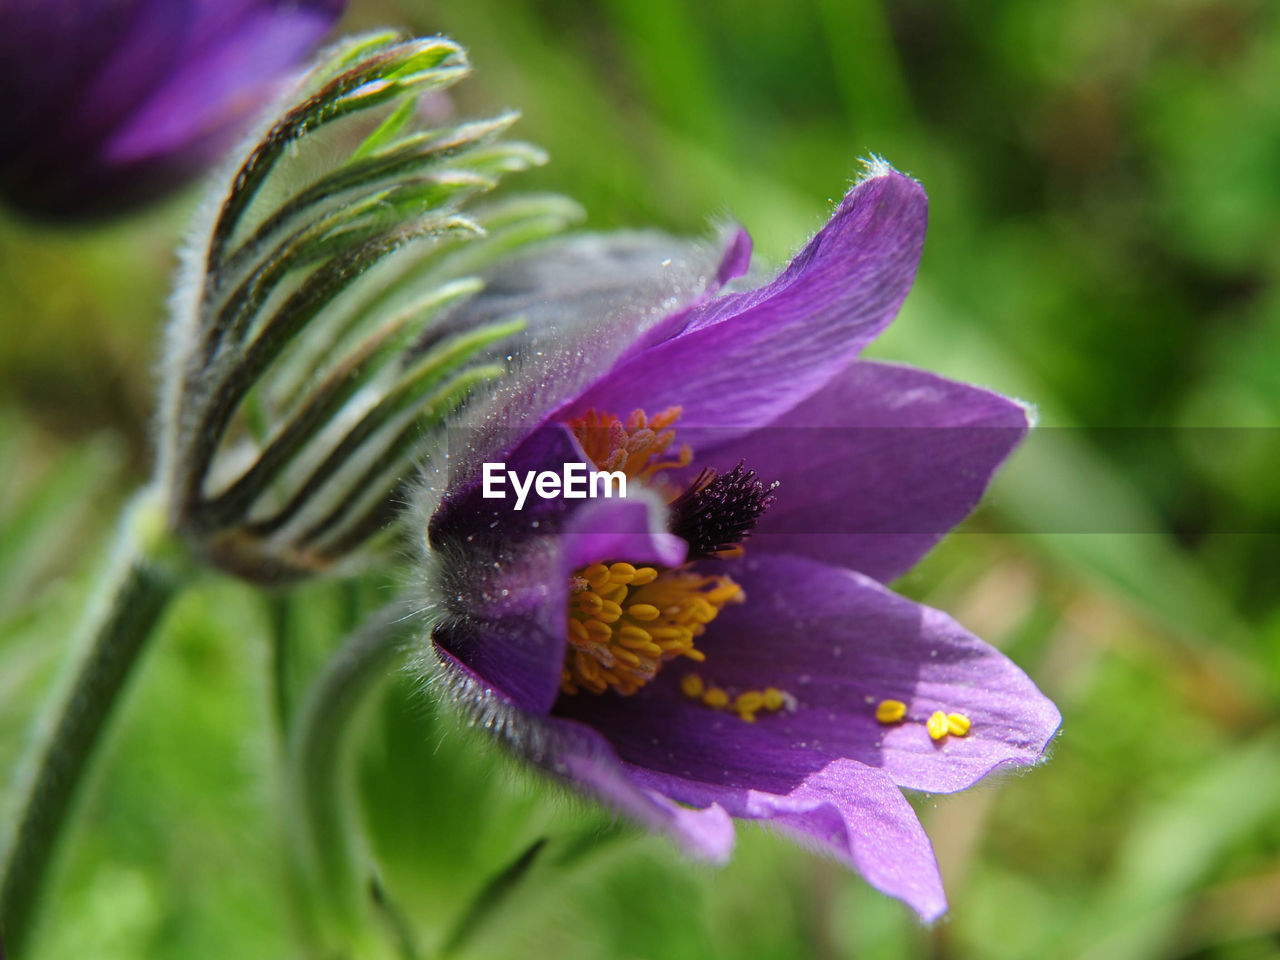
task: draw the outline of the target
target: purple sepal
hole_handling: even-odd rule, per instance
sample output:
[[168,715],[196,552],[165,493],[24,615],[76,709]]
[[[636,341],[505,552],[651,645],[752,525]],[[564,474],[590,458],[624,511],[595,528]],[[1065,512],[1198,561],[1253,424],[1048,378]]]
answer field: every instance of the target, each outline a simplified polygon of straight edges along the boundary
[[627,413],[638,407],[653,412],[680,405],[684,427],[756,427],[770,422],[824,385],[892,321],[912,285],[920,255],[927,217],[927,201],[918,182],[892,171],[860,182],[844,199],[829,222],[774,281],[754,291],[721,296],[680,314],[678,331],[669,320],[648,334],[650,342],[659,330],[667,339],[625,356],[613,369],[557,414],[559,419],[570,419],[590,409]]
[[342,0],[7,0],[0,7],[0,97],[7,106],[0,124],[0,192],[9,204],[31,215],[53,219],[82,220],[126,210],[153,199],[200,174],[230,146],[279,86],[330,30],[346,5]]
[[716,433],[687,432],[681,437],[700,450],[696,463],[728,470],[741,459],[758,470],[766,481],[779,481],[776,501],[761,519],[749,541],[750,553],[793,553],[852,568],[887,583],[908,570],[977,505],[995,472],[1028,431],[1028,411],[1023,405],[991,392],[910,367],[858,360],[807,399],[763,429],[719,445]]

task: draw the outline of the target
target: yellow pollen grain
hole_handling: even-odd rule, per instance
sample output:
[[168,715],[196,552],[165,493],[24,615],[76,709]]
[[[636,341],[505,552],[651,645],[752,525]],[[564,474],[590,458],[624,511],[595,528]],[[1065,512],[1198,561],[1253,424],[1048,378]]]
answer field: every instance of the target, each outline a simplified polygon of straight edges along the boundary
[[728,706],[730,701],[729,694],[723,688],[717,687],[711,687],[705,691],[702,697],[702,702],[709,707],[716,709],[723,709]]
[[710,592],[707,596],[709,603],[715,605],[720,605],[731,602],[739,602],[742,598],[743,594],[741,588],[736,584],[731,581]]
[[656,607],[651,604],[633,604],[627,608],[627,614],[634,619],[644,622],[655,620],[661,615],[661,611]]
[[640,627],[628,624],[615,631],[615,635],[619,643],[629,647],[638,646],[646,646],[652,643],[652,637],[647,631]]
[[926,724],[926,727],[930,737],[935,741],[940,741],[947,736],[949,729],[948,718],[947,714],[939,710],[934,712],[929,718]]
[[699,674],[688,674],[681,679],[681,691],[691,699],[700,700],[705,706],[719,710],[729,710],[745,722],[754,723],[761,711],[776,713],[794,701],[787,693],[776,687],[769,687],[763,690],[743,690],[735,695],[725,688],[715,685],[707,686]]
[[947,730],[952,736],[962,737],[967,735],[971,726],[971,722],[969,717],[963,714],[954,712],[947,714]]
[[734,701],[734,710],[741,714],[746,713],[753,714],[765,705],[765,701],[763,693],[758,691],[747,691],[738,695]]
[[693,602],[692,614],[693,618],[698,624],[703,625],[711,622],[718,614],[719,610],[711,604],[699,598]]
[[612,564],[609,568],[609,575],[611,583],[620,584],[626,584],[631,582],[634,578],[636,573],[636,569],[632,564],[623,562]]
[[905,716],[907,707],[905,703],[899,700],[887,699],[879,703],[875,711],[875,717],[881,724],[892,724],[900,722]]
[[583,610],[593,613],[603,608],[604,600],[596,593],[589,589],[577,594],[573,599]]
[[638,666],[641,662],[640,658],[633,652],[621,646],[612,647],[611,653],[618,659],[631,666]]

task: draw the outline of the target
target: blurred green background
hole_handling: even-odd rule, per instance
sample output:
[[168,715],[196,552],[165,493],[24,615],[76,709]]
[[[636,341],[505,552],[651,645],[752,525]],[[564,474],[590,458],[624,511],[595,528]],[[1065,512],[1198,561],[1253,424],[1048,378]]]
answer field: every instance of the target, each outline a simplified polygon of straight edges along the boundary
[[[521,182],[574,195],[598,228],[655,225],[693,234],[730,212],[751,230],[761,254],[780,262],[817,228],[872,151],[919,178],[931,195],[931,226],[918,282],[897,324],[872,350],[1033,400],[1054,442],[1032,447],[1002,475],[982,513],[899,585],[1007,651],[1060,705],[1066,721],[1047,765],[955,797],[917,798],[952,900],[951,915],[931,930],[833,864],[748,825],[732,865],[717,871],[686,864],[664,841],[642,837],[510,765],[443,714],[409,673],[391,678],[363,720],[354,784],[400,930],[430,957],[454,935],[460,956],[520,958],[1012,958],[1280,957],[1280,464],[1274,430],[1280,423],[1280,7],[1271,0],[988,0],[789,0],[354,1],[343,28],[401,25],[450,35],[470,48],[477,74],[457,91],[461,112],[521,107],[519,134],[550,149],[552,164]],[[324,653],[390,584],[314,585],[268,600],[238,584],[212,578],[178,602],[120,710],[68,845],[35,955],[51,959],[297,957],[265,661],[271,630],[284,628],[294,648],[295,697]],[[155,366],[175,243],[197,199],[194,192],[140,217],[93,231],[55,231],[0,217],[0,764],[7,770],[59,661],[120,503],[146,476]],[[522,884],[459,934],[469,904],[497,873],[541,837],[550,838]],[[1140,428],[1254,428],[1228,433]]]

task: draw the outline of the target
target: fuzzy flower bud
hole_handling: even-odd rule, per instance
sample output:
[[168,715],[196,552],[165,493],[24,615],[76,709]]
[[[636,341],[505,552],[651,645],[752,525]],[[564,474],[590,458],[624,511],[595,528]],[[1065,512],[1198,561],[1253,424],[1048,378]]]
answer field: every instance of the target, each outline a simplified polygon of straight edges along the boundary
[[460,323],[452,319],[485,285],[479,274],[488,261],[515,245],[557,231],[578,215],[577,207],[558,197],[519,197],[462,207],[496,186],[501,175],[544,162],[540,149],[498,139],[515,114],[424,130],[417,99],[444,90],[470,71],[464,50],[445,38],[409,39],[384,34],[356,39],[327,52],[236,165],[205,211],[188,250],[174,302],[166,362],[159,473],[173,526],[204,559],[254,581],[270,581],[324,571],[346,560],[387,526],[418,454],[471,396],[506,373],[512,339],[525,325],[520,317]]

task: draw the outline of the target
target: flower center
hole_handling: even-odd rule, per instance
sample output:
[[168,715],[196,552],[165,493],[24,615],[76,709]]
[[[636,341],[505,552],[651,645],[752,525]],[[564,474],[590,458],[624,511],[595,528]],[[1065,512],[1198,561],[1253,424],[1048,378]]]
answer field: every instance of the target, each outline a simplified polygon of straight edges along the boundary
[[599,694],[612,687],[624,695],[630,695],[656,676],[662,662],[684,656],[698,663],[706,659],[694,642],[726,604],[741,602],[745,596],[739,586],[726,576],[704,576],[687,569],[663,570],[621,562],[608,565],[599,563],[583,568],[572,577],[568,625],[569,651],[562,671],[561,690],[572,695],[583,689]]
[[[688,567],[668,569],[617,562],[594,564],[576,571],[571,578],[568,626],[568,650],[562,671],[561,690],[570,695],[584,690],[599,694],[611,688],[628,696],[655,677],[663,662],[683,656],[700,664],[706,657],[694,644],[726,604],[743,602],[743,590],[728,576],[699,574]],[[587,456],[602,470],[623,471],[629,478],[663,490],[671,505],[671,531],[689,543],[689,559],[741,552],[740,544],[772,500],[772,486],[767,486],[741,463],[723,476],[706,468],[682,491],[658,474],[688,466],[693,456],[688,444],[670,454],[681,409],[673,406],[652,417],[637,409],[626,419],[592,410],[568,423]],[[739,715],[754,718],[754,710],[740,710]]]

